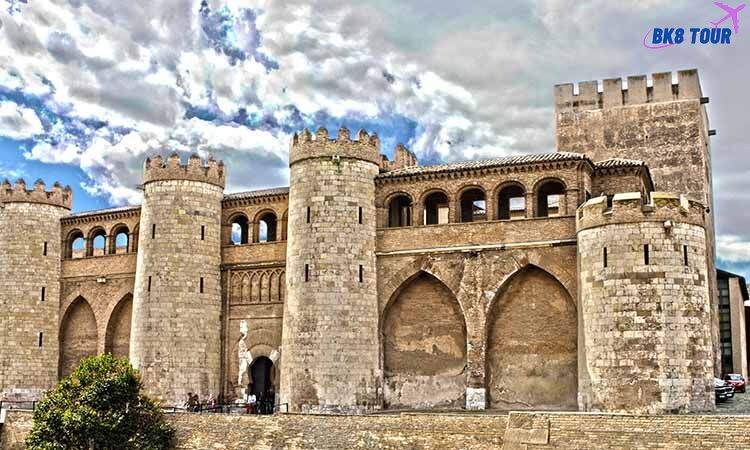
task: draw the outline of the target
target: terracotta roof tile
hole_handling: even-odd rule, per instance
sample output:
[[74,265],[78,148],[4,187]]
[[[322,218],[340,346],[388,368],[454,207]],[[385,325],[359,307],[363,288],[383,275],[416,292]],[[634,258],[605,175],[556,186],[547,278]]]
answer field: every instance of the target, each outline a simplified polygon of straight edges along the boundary
[[522,155],[492,159],[471,161],[427,166],[416,166],[406,167],[379,174],[377,178],[382,179],[413,175],[436,173],[486,168],[531,164],[549,162],[576,160],[589,160],[585,155],[576,153],[564,152],[547,153]]

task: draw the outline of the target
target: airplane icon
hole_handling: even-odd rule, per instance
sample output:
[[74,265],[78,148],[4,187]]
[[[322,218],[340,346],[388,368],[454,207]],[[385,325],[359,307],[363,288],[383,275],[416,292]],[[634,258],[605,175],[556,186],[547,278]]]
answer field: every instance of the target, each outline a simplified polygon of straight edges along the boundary
[[728,13],[728,14],[718,21],[716,22],[711,22],[716,28],[725,21],[731,18],[733,23],[735,33],[738,33],[739,29],[738,25],[739,25],[738,13],[747,6],[745,3],[741,4],[737,7],[733,8],[723,3],[719,2],[714,2],[714,4],[722,9]]

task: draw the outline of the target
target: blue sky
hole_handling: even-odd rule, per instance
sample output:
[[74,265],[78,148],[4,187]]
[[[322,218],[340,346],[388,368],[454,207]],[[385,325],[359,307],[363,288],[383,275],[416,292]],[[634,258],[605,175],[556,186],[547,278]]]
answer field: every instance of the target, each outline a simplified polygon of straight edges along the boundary
[[222,158],[229,167],[228,191],[286,185],[289,135],[302,127],[363,128],[379,133],[386,155],[400,142],[413,149],[424,164],[554,150],[554,120],[551,89],[553,84],[698,67],[709,104],[711,127],[719,130],[712,142],[719,256],[722,267],[750,275],[750,233],[746,224],[750,199],[746,105],[750,103],[749,29],[742,27],[729,47],[683,46],[656,51],[642,48],[643,35],[653,26],[704,26],[724,15],[711,1],[678,2],[657,0],[631,2],[542,0],[532,1],[363,0],[355,5],[336,1],[206,0],[176,0],[113,2],[98,0],[0,0],[0,91],[0,178],[60,181],[73,187],[76,211],[140,202],[141,165],[148,154],[175,152]]

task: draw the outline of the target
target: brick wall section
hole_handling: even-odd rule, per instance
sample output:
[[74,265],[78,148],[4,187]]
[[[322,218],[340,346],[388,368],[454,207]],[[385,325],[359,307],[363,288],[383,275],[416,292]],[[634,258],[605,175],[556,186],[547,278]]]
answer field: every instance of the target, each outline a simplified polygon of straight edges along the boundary
[[[484,392],[487,384],[488,358],[502,349],[503,339],[495,339],[491,346],[489,336],[490,324],[496,322],[499,308],[493,306],[502,301],[502,292],[520,280],[516,275],[535,268],[553,278],[562,286],[571,300],[577,299],[576,247],[573,243],[566,245],[542,244],[504,250],[496,249],[469,251],[434,252],[428,248],[401,255],[378,256],[378,304],[383,324],[393,305],[397,304],[400,293],[410,288],[423,272],[436,278],[446,286],[456,298],[467,327],[466,367],[463,374],[466,378],[468,408],[485,408]],[[425,405],[441,403],[443,391],[440,395],[434,393],[434,387],[438,380],[434,377],[410,378],[412,392],[422,392],[418,402]],[[513,327],[513,334],[504,336],[525,343],[531,351],[542,351],[549,344],[549,340],[529,333],[522,327]],[[516,373],[534,375],[539,366],[531,359],[514,361]],[[531,292],[535,291],[538,285],[535,278],[522,289]],[[544,313],[556,318],[565,316],[565,311],[549,310]],[[553,403],[544,396],[538,396],[534,400],[541,400],[539,407]],[[533,408],[535,404],[525,405],[519,403],[513,408],[528,407]],[[480,397],[472,401],[471,394],[478,391]],[[410,343],[406,340],[399,344],[407,348]],[[541,310],[550,304],[539,303]],[[572,330],[566,329],[564,335],[569,336]],[[582,347],[575,346],[580,354]],[[528,403],[530,398],[521,398]]]
[[[144,200],[141,212],[141,225],[133,306],[130,357],[134,366],[139,369],[148,392],[166,404],[182,404],[188,392],[198,393],[203,399],[210,394],[218,395],[220,387],[221,333],[220,237],[221,233],[221,204],[223,197],[223,188],[211,174],[215,173],[216,165],[209,164],[204,181],[195,181],[200,170],[192,157],[186,170],[192,174],[190,179],[180,179],[179,159],[170,158],[166,168],[147,160],[145,180],[152,180],[144,185]],[[200,278],[203,278],[203,293],[200,292]],[[205,227],[203,237],[201,241],[201,227]]]
[[465,403],[466,374],[464,370],[466,362],[466,324],[459,304],[450,289],[433,276],[422,273],[403,288],[386,313],[383,326],[384,398],[385,408],[462,407]]
[[[60,295],[61,248],[60,243],[60,219],[69,213],[69,205],[54,201],[46,196],[41,183],[30,194],[20,182],[12,192],[4,191],[0,201],[11,201],[7,203],[0,203],[0,281],[2,285],[0,292],[0,383],[0,399],[13,400],[35,399],[56,383],[58,372],[58,334]],[[47,253],[43,254],[46,241]],[[44,302],[41,296],[44,287]],[[40,333],[42,342],[39,346]]]
[[691,416],[669,415],[657,416],[573,413],[511,413],[508,422],[508,428],[504,436],[503,450],[544,450],[548,449],[571,450],[589,449],[628,450],[666,449],[671,450],[742,450],[750,448],[750,437],[746,431],[750,423],[750,416]]
[[[579,405],[582,410],[652,413],[705,411],[714,409],[712,346],[709,327],[709,290],[705,260],[706,246],[702,205],[654,193],[652,205],[643,205],[640,193],[615,195],[611,211],[607,209],[603,197],[592,199],[580,208],[578,241],[580,309],[586,353],[579,393]],[[645,260],[645,245],[648,245],[648,264]],[[687,246],[687,265],[683,246]],[[608,253],[605,267],[604,248]]]
[[506,410],[528,408],[562,410],[575,410],[577,399],[577,324],[575,303],[563,286],[550,274],[532,265],[517,273],[502,287],[487,316],[488,329],[487,344],[487,389],[488,407]]
[[[513,412],[508,416],[425,414],[374,416],[336,416],[296,415],[266,416],[191,414],[168,415],[168,419],[177,429],[176,450],[201,450],[209,448],[236,449],[361,449],[374,450],[417,449],[440,450],[446,449],[489,450],[573,450],[590,449],[613,450],[644,450],[657,448],[667,450],[744,450],[750,447],[750,437],[746,431],[750,426],[750,416],[681,416],[675,415],[651,416],[611,414]],[[32,415],[28,412],[10,411],[0,429],[0,447],[4,450],[23,450],[25,438],[31,427]]]
[[[382,382],[378,338],[375,243],[376,235],[374,178],[378,172],[379,145],[364,132],[358,133],[358,141],[349,141],[349,130],[342,129],[337,140],[329,140],[325,130],[319,131],[314,141],[306,134],[294,138],[290,158],[289,229],[286,272],[287,300],[285,304],[281,382],[281,403],[289,402],[292,411],[357,411],[380,407],[382,400],[380,392]],[[359,207],[363,213],[359,224]],[[308,281],[304,280],[306,268],[308,272]],[[360,283],[360,265],[362,269],[362,279]]]

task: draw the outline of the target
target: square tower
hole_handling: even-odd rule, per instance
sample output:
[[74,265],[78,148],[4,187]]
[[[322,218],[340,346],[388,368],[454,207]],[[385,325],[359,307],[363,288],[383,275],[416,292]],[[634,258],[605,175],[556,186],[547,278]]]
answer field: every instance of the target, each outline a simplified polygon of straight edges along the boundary
[[[596,162],[612,158],[638,159],[647,163],[657,191],[682,193],[706,206],[707,270],[711,295],[711,324],[715,355],[715,367],[719,367],[718,311],[716,290],[715,245],[709,130],[709,123],[705,105],[709,99],[703,98],[697,68],[677,72],[677,84],[673,84],[671,72],[653,74],[651,87],[645,75],[629,76],[625,87],[620,78],[602,80],[600,90],[598,81],[580,82],[576,94],[573,84],[556,85],[554,89],[557,151],[584,153]],[[592,192],[593,197],[600,192]]]

